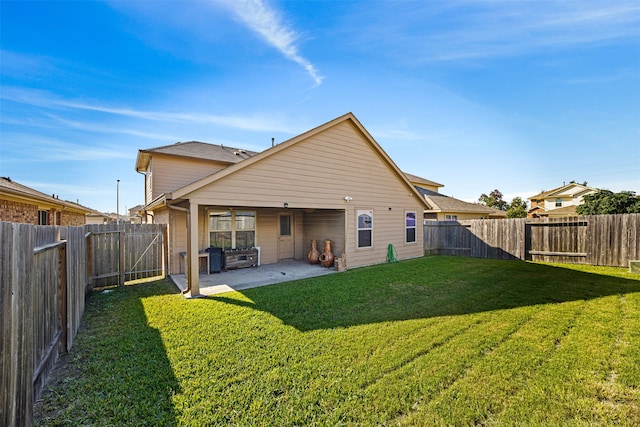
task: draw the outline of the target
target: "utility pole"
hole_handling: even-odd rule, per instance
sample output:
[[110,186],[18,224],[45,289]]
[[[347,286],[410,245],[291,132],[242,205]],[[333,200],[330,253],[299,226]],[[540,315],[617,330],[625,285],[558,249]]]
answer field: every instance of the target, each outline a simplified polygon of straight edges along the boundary
[[120,181],[121,180],[117,179],[117,205],[116,220],[118,225],[120,221],[119,214],[119,187]]

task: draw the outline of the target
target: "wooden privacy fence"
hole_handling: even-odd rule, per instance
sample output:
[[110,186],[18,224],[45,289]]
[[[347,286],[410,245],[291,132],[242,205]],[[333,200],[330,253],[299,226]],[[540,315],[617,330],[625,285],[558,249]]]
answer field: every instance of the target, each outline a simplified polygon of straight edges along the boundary
[[[33,420],[33,404],[41,391],[47,376],[59,356],[71,348],[85,308],[85,297],[95,281],[91,268],[102,255],[113,257],[110,250],[94,242],[94,235],[111,231],[111,226],[58,227],[0,222],[0,322],[2,329],[0,340],[0,425],[31,425]],[[122,277],[137,278],[164,275],[165,229],[162,225],[138,225],[124,228],[116,233],[122,249],[128,248],[128,252],[117,256],[119,260],[133,259],[122,275],[118,264],[118,275],[103,278],[117,284]],[[138,237],[154,233],[160,233],[155,237]],[[160,243],[149,244],[145,245],[146,240]]]
[[558,218],[488,220],[475,220],[455,222],[447,221],[425,221],[424,230],[424,247],[426,255],[449,255],[501,259],[517,259],[550,262],[587,264],[603,266],[629,266],[629,260],[640,260],[640,214],[624,214],[622,215],[605,215]]
[[84,226],[89,233],[88,243],[89,276],[94,287],[100,287],[124,283],[130,281],[163,275],[167,259],[164,255],[167,251],[166,225],[158,224],[110,224],[106,225],[90,225]]

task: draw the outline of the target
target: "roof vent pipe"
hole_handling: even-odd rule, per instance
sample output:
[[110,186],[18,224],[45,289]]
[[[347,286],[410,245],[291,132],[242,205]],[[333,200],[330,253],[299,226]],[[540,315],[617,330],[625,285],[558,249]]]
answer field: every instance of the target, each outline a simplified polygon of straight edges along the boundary
[[274,147],[274,143],[275,139],[274,137],[271,138],[272,146],[273,147]]

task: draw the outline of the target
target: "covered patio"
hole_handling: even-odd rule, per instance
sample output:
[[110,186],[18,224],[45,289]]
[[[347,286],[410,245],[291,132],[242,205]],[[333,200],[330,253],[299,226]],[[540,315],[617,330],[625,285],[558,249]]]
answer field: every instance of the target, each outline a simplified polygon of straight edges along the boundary
[[[337,273],[337,268],[324,268],[317,264],[313,265],[306,261],[291,261],[263,265],[252,268],[246,268],[209,274],[199,273],[200,294],[205,296],[234,291],[239,291],[256,287],[301,279]],[[174,274],[170,277],[174,284],[184,293],[187,288],[187,279],[185,274]]]

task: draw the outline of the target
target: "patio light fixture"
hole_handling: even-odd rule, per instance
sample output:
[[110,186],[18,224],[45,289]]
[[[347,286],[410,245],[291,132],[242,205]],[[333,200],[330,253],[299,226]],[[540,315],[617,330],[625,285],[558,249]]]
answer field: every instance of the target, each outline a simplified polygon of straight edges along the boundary
[[354,199],[350,196],[345,196],[344,199],[346,202],[349,202],[353,200]]

